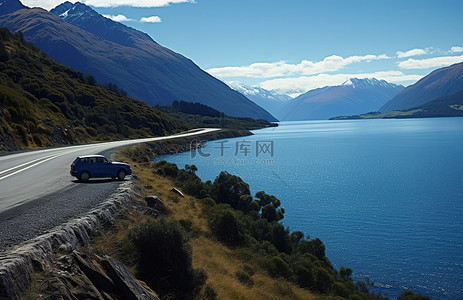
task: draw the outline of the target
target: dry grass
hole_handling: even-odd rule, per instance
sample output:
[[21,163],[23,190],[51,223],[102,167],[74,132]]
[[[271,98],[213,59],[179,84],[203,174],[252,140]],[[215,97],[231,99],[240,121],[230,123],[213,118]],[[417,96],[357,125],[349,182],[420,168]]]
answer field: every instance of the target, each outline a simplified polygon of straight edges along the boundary
[[[259,269],[257,262],[257,258],[251,252],[244,256],[241,252],[229,248],[219,243],[202,236],[191,241],[193,249],[193,267],[204,269],[208,275],[208,279],[207,283],[213,286],[217,292],[220,299],[324,299],[322,297],[300,288],[282,279],[276,279],[269,277],[266,273]],[[236,276],[236,272],[242,270],[245,265],[252,267],[256,272],[251,278],[254,283],[251,287],[244,283],[240,282]]]
[[[208,238],[210,236],[206,220],[202,214],[200,202],[195,198],[187,195],[183,198],[171,191],[174,185],[172,180],[155,174],[147,165],[134,162],[126,157],[116,157],[131,163],[134,173],[141,178],[137,183],[143,188],[143,196],[150,195],[155,195],[161,198],[171,213],[168,217],[178,220],[184,219],[191,221],[194,228],[205,234],[201,234],[197,237],[190,240],[193,251],[193,267],[206,270],[208,277],[207,284],[213,286],[217,293],[219,299],[329,299],[324,296],[314,294],[307,290],[302,289],[283,279],[276,279],[269,276],[258,265],[258,257],[248,249],[231,249],[212,239]],[[135,212],[132,218],[119,222],[117,229],[112,234],[108,234],[95,240],[95,246],[101,250],[111,251],[115,241],[121,241],[132,227],[138,222],[146,220],[147,216],[137,216]],[[242,270],[245,265],[256,271],[251,277],[253,284],[251,285],[240,282],[236,276],[236,272]]]

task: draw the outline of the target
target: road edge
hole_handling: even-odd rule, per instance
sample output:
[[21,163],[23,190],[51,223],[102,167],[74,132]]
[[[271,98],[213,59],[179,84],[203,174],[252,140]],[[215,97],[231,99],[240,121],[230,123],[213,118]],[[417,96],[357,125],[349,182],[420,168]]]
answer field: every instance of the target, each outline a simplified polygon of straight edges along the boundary
[[32,273],[44,270],[46,266],[52,265],[54,261],[53,259],[58,251],[67,251],[71,252],[78,249],[87,244],[100,228],[109,226],[115,223],[118,217],[127,209],[133,206],[133,200],[140,196],[135,190],[135,186],[130,180],[120,185],[116,192],[106,201],[102,203],[83,216],[71,221],[56,227],[48,232],[28,241],[22,243],[10,250],[0,254],[0,299],[19,299],[23,293],[29,289]]

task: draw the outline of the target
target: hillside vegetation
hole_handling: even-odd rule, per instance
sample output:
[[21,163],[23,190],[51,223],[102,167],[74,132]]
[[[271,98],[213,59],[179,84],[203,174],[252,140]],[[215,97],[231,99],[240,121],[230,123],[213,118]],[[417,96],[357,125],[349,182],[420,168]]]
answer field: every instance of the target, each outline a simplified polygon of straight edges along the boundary
[[0,150],[14,150],[98,141],[166,135],[188,129],[189,127],[141,101],[126,97],[113,85],[107,85],[110,89],[97,84],[93,76],[83,74],[56,62],[31,44],[25,41],[21,34],[12,34],[6,29],[0,27]]
[[182,101],[174,101],[172,105],[168,106],[157,106],[155,107],[164,112],[170,116],[183,122],[194,128],[203,127],[218,127],[231,129],[248,130],[260,129],[261,128],[279,126],[275,123],[271,123],[267,120],[261,119],[256,120],[248,117],[232,117],[201,103],[194,103]]

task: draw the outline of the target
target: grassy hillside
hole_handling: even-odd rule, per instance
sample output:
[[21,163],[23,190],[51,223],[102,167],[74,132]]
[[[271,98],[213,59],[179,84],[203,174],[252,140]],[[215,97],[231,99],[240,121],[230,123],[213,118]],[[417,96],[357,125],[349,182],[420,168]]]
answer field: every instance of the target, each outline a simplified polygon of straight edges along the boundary
[[451,95],[438,98],[428,103],[408,110],[394,111],[385,113],[375,112],[360,115],[344,116],[335,117],[329,120],[363,119],[374,119],[397,118],[419,118],[442,117],[463,117],[463,91],[460,91]]
[[14,150],[88,142],[164,135],[188,129],[187,125],[166,115],[141,101],[125,97],[114,86],[110,86],[113,91],[97,84],[92,76],[85,76],[81,73],[55,62],[30,43],[25,42],[21,34],[12,34],[6,29],[0,27],[0,150]]

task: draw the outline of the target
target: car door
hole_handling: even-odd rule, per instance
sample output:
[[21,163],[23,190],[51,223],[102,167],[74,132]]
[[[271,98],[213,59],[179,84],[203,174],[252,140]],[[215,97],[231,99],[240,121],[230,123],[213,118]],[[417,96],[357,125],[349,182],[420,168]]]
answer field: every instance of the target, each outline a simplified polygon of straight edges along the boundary
[[98,167],[97,161],[97,157],[89,157],[88,160],[88,169],[91,175],[91,177],[101,177],[101,172]]
[[114,166],[104,157],[98,157],[97,161],[97,165],[99,170],[100,177],[111,177],[115,176],[115,171],[113,170]]

